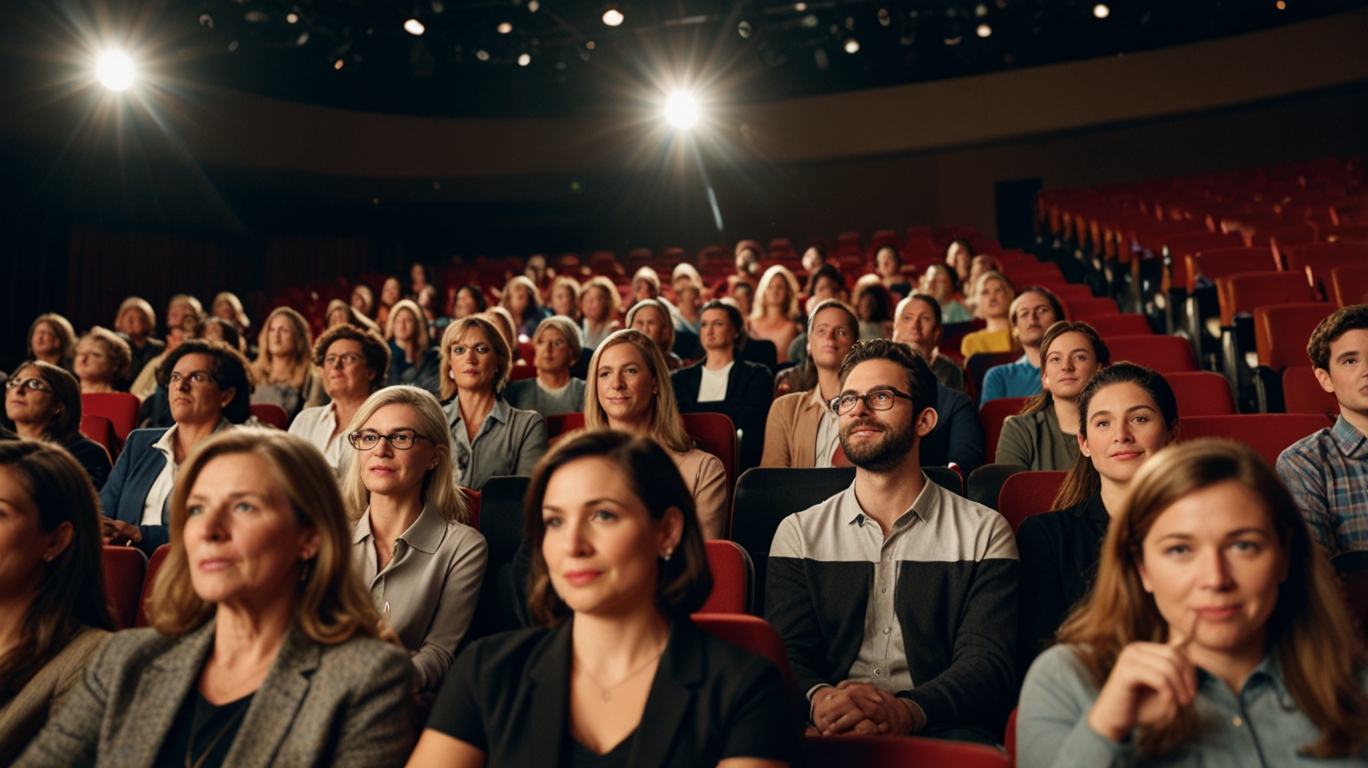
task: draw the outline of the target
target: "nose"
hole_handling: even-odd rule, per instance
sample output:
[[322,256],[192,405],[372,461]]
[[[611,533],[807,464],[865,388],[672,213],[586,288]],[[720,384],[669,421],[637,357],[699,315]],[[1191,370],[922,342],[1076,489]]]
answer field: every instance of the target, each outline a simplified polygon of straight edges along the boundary
[[567,521],[563,544],[565,554],[575,557],[583,557],[592,553],[593,549],[586,531],[586,520],[575,520]]
[[182,376],[179,382],[178,389],[183,392],[187,392],[190,391],[191,382],[189,376]]
[[202,533],[201,537],[204,541],[219,542],[229,539],[229,535],[225,522],[225,517],[217,507],[206,507],[205,511],[201,512],[196,518]]
[[382,438],[377,443],[373,451],[376,455],[384,457],[389,457],[394,455],[394,450],[390,440]]
[[858,419],[864,417],[865,415],[874,413],[873,409],[869,406],[867,398],[862,397],[856,400],[853,409],[845,414],[852,419]]
[[1134,441],[1134,435],[1132,425],[1127,421],[1123,419],[1119,424],[1116,434],[1116,441],[1125,444],[1130,443]]
[[1215,591],[1224,591],[1230,588],[1232,584],[1229,565],[1223,548],[1217,547],[1212,547],[1198,554],[1197,566],[1200,570],[1198,584],[1200,588]]

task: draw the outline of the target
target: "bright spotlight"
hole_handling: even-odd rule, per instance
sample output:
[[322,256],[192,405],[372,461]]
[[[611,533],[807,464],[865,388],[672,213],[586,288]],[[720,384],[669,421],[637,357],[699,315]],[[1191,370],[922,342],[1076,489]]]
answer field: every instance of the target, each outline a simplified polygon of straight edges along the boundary
[[844,50],[849,54],[856,54],[860,49],[860,43],[854,38],[849,38],[844,45]]
[[530,54],[523,52],[525,53],[520,54],[517,60],[518,65],[524,67],[528,66],[531,62],[531,58]]
[[623,13],[619,10],[615,8],[609,8],[602,16],[602,20],[604,24],[611,27],[615,27],[621,25],[625,19]]
[[1093,12],[1095,17],[1099,19],[1104,19],[1108,17],[1110,13],[1110,8],[1105,4],[1099,3],[1094,6]]
[[508,22],[503,22],[498,25],[496,29],[499,34],[508,34],[512,32],[513,28],[512,24]]
[[404,22],[403,28],[409,33],[415,36],[422,36],[425,32],[425,27],[420,21],[415,18],[411,18]]
[[985,23],[977,26],[976,33],[980,38],[986,38],[992,35],[992,27]]
[[670,124],[681,129],[688,129],[696,125],[700,117],[699,105],[692,95],[680,91],[670,96],[665,105],[665,117]]
[[120,51],[110,51],[101,55],[97,61],[96,68],[96,75],[100,82],[111,90],[120,91],[128,89],[134,83],[135,73],[133,63],[127,55]]

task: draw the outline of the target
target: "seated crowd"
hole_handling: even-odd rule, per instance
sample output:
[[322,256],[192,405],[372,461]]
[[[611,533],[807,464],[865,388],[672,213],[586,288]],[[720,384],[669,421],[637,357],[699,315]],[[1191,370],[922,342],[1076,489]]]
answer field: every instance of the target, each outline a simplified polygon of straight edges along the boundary
[[[44,313],[30,328],[28,354],[7,378],[0,433],[0,763],[21,766],[512,765],[799,766],[802,737],[909,735],[999,746],[1014,708],[1021,766],[1368,764],[1368,656],[1334,572],[1348,558],[1368,559],[1368,304],[1345,307],[1319,324],[1307,347],[1319,382],[1339,401],[1339,420],[1287,449],[1274,467],[1240,442],[1182,437],[1177,397],[1161,373],[1112,357],[1104,339],[1043,287],[1012,285],[995,258],[958,239],[919,277],[892,247],[875,250],[871,273],[850,284],[820,243],[804,252],[801,272],[764,262],[759,242],[737,244],[733,273],[710,287],[690,264],[613,279],[555,274],[539,256],[497,290],[434,283],[423,265],[329,305],[321,334],[293,307],[273,307],[257,331],[237,295],[172,297],[159,339],[154,307],[136,296],[121,303],[112,331],[98,326],[79,336],[63,316]],[[714,589],[709,542],[730,537],[737,476],[751,468],[854,470],[848,486],[779,521],[764,563],[763,616],[782,642],[785,666],[717,638],[696,617]],[[926,467],[970,472],[987,463],[1069,472],[1049,509],[1019,524],[933,480]],[[119,628],[107,602],[101,546],[124,545],[163,558],[144,606],[149,628]],[[477,518],[482,489],[504,476],[526,477],[520,563],[508,585]],[[84,398],[120,394],[138,409],[139,428],[109,447],[81,435]],[[1028,398],[987,457],[975,399]],[[521,604],[520,628],[493,634],[483,602],[495,594]],[[962,356],[1021,353],[988,371],[976,393]],[[706,445],[688,426],[721,413],[735,430]]]

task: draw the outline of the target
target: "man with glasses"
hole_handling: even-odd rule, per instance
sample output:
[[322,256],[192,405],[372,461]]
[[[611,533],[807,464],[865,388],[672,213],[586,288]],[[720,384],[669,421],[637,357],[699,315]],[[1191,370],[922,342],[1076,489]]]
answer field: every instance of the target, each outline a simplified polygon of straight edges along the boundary
[[340,480],[353,452],[344,449],[344,434],[352,419],[368,396],[383,386],[390,361],[390,347],[376,333],[343,323],[328,329],[316,341],[313,352],[313,362],[321,372],[323,387],[330,400],[327,405],[303,409],[290,424],[289,432],[305,439],[319,449]]
[[923,359],[901,343],[878,339],[856,344],[840,368],[841,391],[829,404],[839,418],[841,449],[857,469],[854,483],[845,491],[780,523],[769,553],[765,605],[766,617],[781,633],[800,691],[806,696],[812,724],[823,734],[907,734],[991,743],[1009,708],[1015,681],[1016,592],[1019,564],[1011,528],[999,514],[931,483],[920,469],[920,441],[936,427],[936,378]]

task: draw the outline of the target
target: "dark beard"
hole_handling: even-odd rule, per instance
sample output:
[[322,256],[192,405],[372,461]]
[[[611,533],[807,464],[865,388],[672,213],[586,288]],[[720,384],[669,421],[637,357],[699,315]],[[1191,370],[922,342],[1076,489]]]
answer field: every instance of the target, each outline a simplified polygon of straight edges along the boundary
[[[840,442],[847,459],[858,468],[877,474],[885,474],[897,468],[903,461],[916,442],[916,432],[915,423],[909,423],[902,431],[889,431],[885,425],[866,420],[854,422],[840,432]],[[847,442],[848,434],[856,428],[874,423],[885,430],[882,437],[876,442],[855,446]]]

